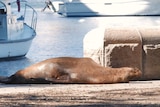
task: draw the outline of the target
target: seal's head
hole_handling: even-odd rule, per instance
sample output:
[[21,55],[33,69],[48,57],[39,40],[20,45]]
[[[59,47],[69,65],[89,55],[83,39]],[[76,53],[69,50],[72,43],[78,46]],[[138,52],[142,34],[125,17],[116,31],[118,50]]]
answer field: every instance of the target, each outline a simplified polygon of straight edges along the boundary
[[129,72],[129,80],[135,80],[139,79],[142,75],[142,72],[137,68],[131,68]]

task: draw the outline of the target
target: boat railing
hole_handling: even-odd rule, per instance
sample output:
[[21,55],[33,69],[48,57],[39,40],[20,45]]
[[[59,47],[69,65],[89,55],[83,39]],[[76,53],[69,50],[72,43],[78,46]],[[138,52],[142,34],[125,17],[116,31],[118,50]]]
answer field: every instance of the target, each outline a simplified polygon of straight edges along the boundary
[[15,13],[16,14],[18,18],[16,18],[21,20],[29,26],[35,30],[36,30],[37,20],[37,15],[38,17],[37,13],[33,7],[28,4],[27,5],[27,1],[21,1],[20,4],[20,12],[18,12],[17,7],[18,9],[17,4],[17,3],[18,2],[15,1],[11,2],[12,13]]
[[27,4],[25,4],[24,17],[24,23],[25,23],[35,30],[36,30],[37,20],[37,15],[38,17],[37,13],[34,8]]

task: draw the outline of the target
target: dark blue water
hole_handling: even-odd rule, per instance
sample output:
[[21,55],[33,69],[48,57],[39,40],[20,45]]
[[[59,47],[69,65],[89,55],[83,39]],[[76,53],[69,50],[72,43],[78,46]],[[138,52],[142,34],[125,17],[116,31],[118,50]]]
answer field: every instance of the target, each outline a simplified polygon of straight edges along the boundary
[[32,64],[49,58],[65,56],[80,57],[84,56],[83,55],[83,39],[86,33],[90,31],[90,30],[98,27],[109,26],[149,26],[151,25],[156,26],[160,25],[159,17],[64,17],[52,12],[48,10],[44,11],[46,12],[41,12],[41,11],[43,4],[40,4],[42,5],[36,7],[36,9],[38,13],[37,34],[37,35],[34,40],[28,53],[24,58],[16,59],[17,60],[0,61],[0,75],[10,75],[14,73],[18,70],[28,66]]

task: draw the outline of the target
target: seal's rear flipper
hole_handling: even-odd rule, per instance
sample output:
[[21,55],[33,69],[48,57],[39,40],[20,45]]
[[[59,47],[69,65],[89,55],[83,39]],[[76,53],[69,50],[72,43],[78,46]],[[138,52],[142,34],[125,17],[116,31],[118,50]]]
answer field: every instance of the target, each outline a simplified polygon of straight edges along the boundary
[[8,83],[9,79],[9,78],[4,76],[0,76],[0,83]]

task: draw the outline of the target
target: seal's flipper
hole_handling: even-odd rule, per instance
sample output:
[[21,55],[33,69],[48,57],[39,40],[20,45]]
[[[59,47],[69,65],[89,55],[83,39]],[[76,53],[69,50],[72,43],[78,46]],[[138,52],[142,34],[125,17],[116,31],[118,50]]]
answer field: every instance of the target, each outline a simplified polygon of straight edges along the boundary
[[0,76],[0,83],[8,83],[9,82],[9,78],[4,76]]

